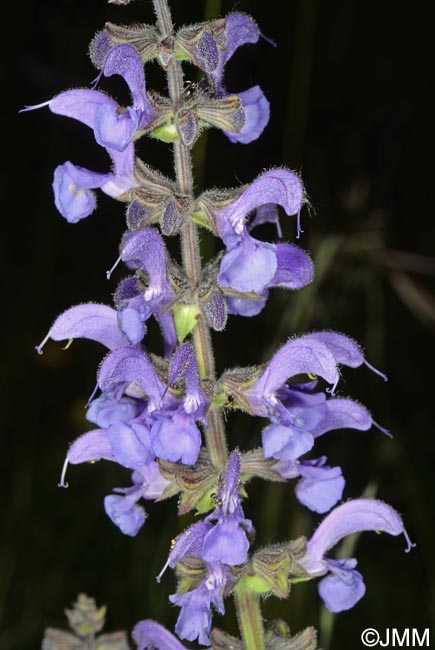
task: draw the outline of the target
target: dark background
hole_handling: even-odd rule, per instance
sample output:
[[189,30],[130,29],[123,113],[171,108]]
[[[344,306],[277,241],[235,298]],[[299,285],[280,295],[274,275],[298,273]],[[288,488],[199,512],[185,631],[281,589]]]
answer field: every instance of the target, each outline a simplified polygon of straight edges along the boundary
[[[289,601],[268,600],[264,608],[266,617],[284,617],[295,632],[312,623],[320,627],[323,647],[338,650],[361,647],[360,634],[364,628],[435,629],[435,577],[433,383],[434,274],[433,155],[429,137],[432,109],[428,94],[432,91],[429,13],[416,4],[349,0],[339,2],[258,0],[192,2],[172,1],[177,26],[237,10],[252,14],[277,49],[264,40],[240,50],[227,67],[227,89],[241,91],[259,82],[272,103],[272,118],[261,139],[249,146],[231,144],[217,131],[202,137],[195,153],[197,188],[245,183],[272,165],[285,165],[301,171],[313,209],[304,211],[302,246],[312,252],[318,270],[315,283],[297,294],[275,292],[262,316],[252,319],[234,318],[216,342],[218,368],[264,361],[291,333],[322,327],[348,332],[362,343],[371,362],[386,371],[390,379],[387,384],[364,368],[345,372],[339,389],[370,407],[375,418],[394,433],[393,442],[374,429],[369,432],[343,431],[327,434],[316,449],[342,468],[347,481],[344,498],[372,494],[393,505],[403,516],[416,548],[405,556],[404,540],[366,533],[358,539],[355,552],[367,586],[367,596],[353,609],[334,618],[321,609],[314,582],[295,586]],[[149,520],[135,540],[122,536],[103,513],[102,499],[113,487],[128,484],[128,472],[107,463],[69,468],[69,490],[56,488],[67,445],[86,428],[83,406],[94,384],[95,370],[104,350],[96,344],[78,340],[67,353],[51,342],[39,358],[34,350],[56,315],[71,305],[89,301],[109,302],[122,269],[107,283],[104,272],[117,256],[117,245],[124,226],[124,206],[100,194],[98,211],[77,225],[67,224],[54,209],[51,190],[52,169],[66,160],[96,170],[108,169],[108,161],[85,126],[42,110],[17,116],[19,107],[47,100],[63,89],[88,85],[96,74],[86,54],[89,41],[106,20],[123,23],[151,20],[150,1],[119,8],[99,0],[22,0],[15,18],[3,23],[3,41],[11,39],[4,52],[3,150],[3,302],[1,475],[5,486],[1,493],[0,590],[0,650],[38,649],[45,626],[65,626],[62,611],[83,591],[109,606],[108,629],[131,629],[138,620],[150,616],[171,627],[179,611],[166,603],[175,583],[169,571],[159,587],[153,580],[166,559],[170,539],[191,520],[176,521],[176,503],[148,504]],[[295,501],[292,487],[258,482],[251,483],[246,511],[256,525],[258,546],[311,532],[318,521]],[[247,416],[234,416],[228,421],[232,446],[251,447],[259,443],[260,426]],[[150,164],[170,174],[171,154],[166,144],[143,139],[136,152]],[[110,79],[104,87],[122,101],[128,100],[123,84]],[[152,63],[146,69],[148,84],[162,87],[161,71]],[[295,239],[295,220],[283,218],[286,239]],[[158,350],[157,334],[152,331],[146,345]],[[204,240],[204,255],[212,251],[212,242]],[[233,620],[227,620],[226,629],[235,631]]]

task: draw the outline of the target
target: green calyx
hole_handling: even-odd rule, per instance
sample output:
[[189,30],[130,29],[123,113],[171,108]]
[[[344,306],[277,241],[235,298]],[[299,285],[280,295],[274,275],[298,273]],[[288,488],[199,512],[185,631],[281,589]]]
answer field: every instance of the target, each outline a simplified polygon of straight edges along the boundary
[[172,143],[178,140],[178,133],[175,124],[172,122],[168,122],[154,129],[151,133],[153,137],[157,139],[166,143]]
[[198,306],[194,304],[181,303],[174,306],[173,310],[174,320],[177,336],[180,343],[193,331],[197,324],[197,321],[200,314],[200,310]]

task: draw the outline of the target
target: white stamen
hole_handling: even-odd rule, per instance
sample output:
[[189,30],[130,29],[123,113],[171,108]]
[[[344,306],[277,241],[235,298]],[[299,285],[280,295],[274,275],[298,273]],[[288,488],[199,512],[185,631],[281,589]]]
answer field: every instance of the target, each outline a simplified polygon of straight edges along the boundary
[[68,488],[68,484],[69,483],[65,482],[66,471],[69,463],[68,458],[66,458],[63,465],[60,481],[58,484],[58,487],[67,488]]
[[389,430],[385,428],[380,425],[375,421],[372,418],[372,421],[373,425],[385,435],[390,438],[391,438],[392,440],[393,436]]
[[101,71],[94,80],[91,81],[91,88],[92,90],[95,89],[98,84],[101,77],[103,73],[102,69]]
[[416,547],[418,545],[415,543],[411,542],[410,538],[406,530],[404,529],[403,533],[405,537],[405,539],[407,543],[407,547],[405,550],[406,554],[410,552],[412,548]]
[[90,403],[93,399],[98,389],[98,384],[97,382],[94,388],[85,405],[85,409],[86,408],[88,407]]
[[110,279],[113,272],[118,265],[121,261],[122,260],[121,256],[119,256],[111,268],[107,271],[106,272],[106,277],[108,281]]
[[339,378],[338,376],[332,388],[326,388],[326,392],[332,396],[336,395],[335,394],[335,391],[339,382]]
[[161,571],[156,577],[156,582],[159,583],[160,583],[162,577],[169,565],[169,557],[168,559]]
[[297,231],[296,238],[299,239],[301,234],[304,233],[304,232],[301,227],[300,210],[297,215]]
[[50,337],[50,330],[48,333],[41,343],[37,346],[35,346],[35,349],[39,355],[42,355],[43,353],[43,348]]
[[364,358],[364,364],[376,374],[380,376],[380,377],[384,379],[384,381],[388,381],[388,377],[383,373],[369,363]]
[[19,113],[26,112],[33,110],[35,110],[41,108],[50,104],[51,100],[48,100],[48,101],[35,105],[26,106],[18,111]]

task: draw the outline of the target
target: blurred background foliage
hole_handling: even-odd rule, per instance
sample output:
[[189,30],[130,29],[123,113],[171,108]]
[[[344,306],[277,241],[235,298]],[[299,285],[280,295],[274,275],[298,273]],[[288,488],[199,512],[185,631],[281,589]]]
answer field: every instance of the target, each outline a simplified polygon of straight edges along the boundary
[[[262,169],[283,164],[301,172],[312,207],[304,210],[301,245],[312,253],[317,271],[313,284],[297,294],[275,291],[262,315],[254,319],[232,318],[224,335],[216,337],[218,369],[266,360],[289,335],[317,327],[348,332],[363,344],[370,362],[388,372],[388,384],[365,369],[345,371],[340,393],[355,397],[372,409],[375,419],[395,433],[392,442],[375,429],[368,432],[340,431],[323,437],[315,450],[342,467],[347,480],[345,498],[373,493],[399,509],[417,546],[409,556],[403,553],[404,541],[367,534],[353,541],[368,594],[354,609],[335,618],[321,609],[314,582],[294,587],[289,601],[267,600],[264,616],[285,618],[295,632],[312,623],[320,627],[323,649],[358,647],[363,628],[435,627],[435,510],[432,353],[435,317],[434,274],[433,166],[430,145],[429,17],[403,3],[363,1],[275,0],[172,1],[177,26],[237,10],[252,14],[277,48],[265,40],[240,50],[227,67],[227,88],[238,91],[260,83],[272,103],[272,118],[262,138],[250,146],[232,145],[217,131],[202,136],[195,154],[196,189],[250,182]],[[54,207],[50,188],[53,168],[67,159],[94,170],[107,168],[108,161],[86,127],[43,110],[16,116],[17,108],[47,100],[63,89],[88,85],[96,75],[86,54],[90,39],[106,20],[123,23],[151,20],[150,2],[135,2],[125,8],[107,4],[102,0],[21,0],[10,34],[14,43],[5,51],[5,88],[12,90],[13,99],[3,100],[4,178],[10,202],[3,216],[4,299],[2,370],[1,506],[0,575],[0,649],[29,650],[39,647],[45,626],[64,626],[63,608],[75,602],[78,592],[87,592],[109,608],[108,629],[130,629],[139,619],[150,616],[171,627],[178,611],[168,606],[167,597],[175,585],[169,572],[157,588],[154,578],[164,563],[171,538],[191,520],[176,520],[176,503],[148,504],[149,520],[136,539],[124,538],[103,513],[102,499],[113,487],[127,484],[128,472],[104,463],[70,468],[68,491],[56,488],[67,445],[86,428],[84,409],[103,350],[96,345],[79,340],[66,352],[52,342],[40,358],[33,352],[55,316],[70,305],[88,301],[107,302],[123,272],[119,268],[109,284],[104,274],[117,256],[118,241],[124,227],[123,206],[101,195],[97,213],[75,226],[62,221]],[[310,532],[319,520],[296,503],[291,486],[266,484],[251,482],[246,510],[255,523],[259,546]],[[261,424],[241,414],[227,420],[233,446],[258,446]],[[151,165],[171,174],[171,155],[165,144],[143,139],[137,153]],[[155,65],[147,66],[148,85],[163,89],[162,75]],[[123,84],[111,78],[104,88],[125,100]],[[295,220],[282,218],[285,239],[295,240]],[[147,343],[152,350],[159,351],[158,332],[151,330]],[[205,237],[203,254],[212,254],[214,243]]]

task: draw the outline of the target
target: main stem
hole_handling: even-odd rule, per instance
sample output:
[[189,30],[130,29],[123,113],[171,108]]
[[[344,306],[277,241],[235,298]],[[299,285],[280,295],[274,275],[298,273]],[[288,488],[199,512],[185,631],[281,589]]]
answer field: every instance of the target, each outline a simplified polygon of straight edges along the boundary
[[264,650],[265,645],[263,621],[261,612],[259,596],[249,591],[244,586],[240,585],[234,590],[234,596],[236,607],[237,618],[239,623],[239,627],[244,645],[245,650]]
[[[201,276],[201,262],[198,232],[196,223],[189,219],[184,225],[181,231],[181,250],[183,267],[193,294],[199,287]],[[220,409],[211,404],[207,414],[208,420],[208,426],[205,434],[208,451],[214,467],[220,471],[224,468],[228,454],[222,413]],[[210,329],[201,314],[193,333],[193,342],[201,376],[209,380],[213,386],[216,380],[214,357]],[[179,138],[174,144],[174,163],[177,186],[180,194],[188,197],[193,201],[193,189],[192,164],[190,151]],[[180,62],[172,59],[166,70],[168,83],[169,94],[175,113],[182,106],[184,85],[182,68]],[[162,38],[167,39],[174,39],[174,34],[172,20],[167,0],[153,0],[156,15]]]

